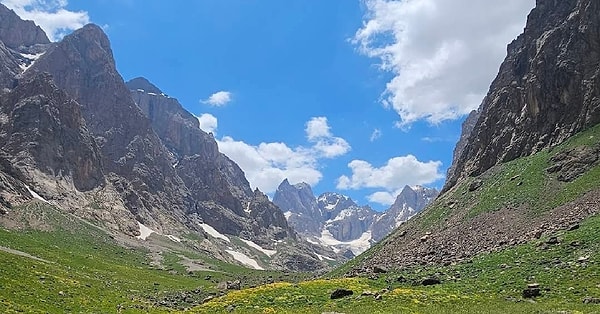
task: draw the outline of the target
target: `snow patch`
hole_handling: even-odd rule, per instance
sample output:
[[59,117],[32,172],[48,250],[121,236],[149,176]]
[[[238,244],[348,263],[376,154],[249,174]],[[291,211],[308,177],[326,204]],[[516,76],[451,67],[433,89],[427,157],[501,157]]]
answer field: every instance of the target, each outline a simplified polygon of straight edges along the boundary
[[291,217],[293,213],[290,211],[286,211],[284,214],[284,215],[287,221],[288,219],[289,221],[290,216]]
[[31,190],[29,186],[25,185],[26,188],[33,198],[37,199],[45,203],[50,204],[50,202],[42,197],[38,194],[35,191]]
[[140,234],[139,236],[136,236],[137,239],[146,240],[146,238],[155,232],[155,231],[147,227],[138,221],[139,228]]
[[331,258],[323,255],[321,255],[317,253],[315,253],[319,259],[319,260],[323,261],[325,259],[330,261],[334,261],[335,260]]
[[262,248],[262,247],[255,243],[251,241],[243,239],[239,239],[248,245],[249,246],[261,252],[270,257],[276,254],[278,252],[275,250],[270,250]]
[[211,226],[207,224],[201,223],[200,226],[204,231],[214,238],[217,238],[222,239],[228,242],[231,242],[231,240],[226,236],[222,234],[215,229]]
[[248,266],[254,269],[260,270],[264,270],[255,260],[242,253],[236,251],[230,250],[224,250],[228,253],[236,260],[243,264]]
[[181,239],[175,236],[171,235],[164,235],[168,238],[174,242],[180,243],[181,241]]
[[157,94],[152,92],[149,92],[147,93],[148,95],[157,96]]
[[35,62],[37,60],[46,52],[41,52],[43,53],[35,54],[30,54],[22,53],[21,55],[26,58],[32,61],[28,64],[30,65],[24,64],[25,63],[19,65],[23,72],[27,71]]
[[368,249],[371,245],[371,241],[372,237],[371,230],[365,232],[357,239],[350,241],[345,242],[335,239],[328,229],[324,229],[321,234],[319,240],[321,243],[334,248],[338,248],[338,252],[341,248],[350,249],[356,257],[357,256]]
[[245,210],[246,213],[250,214],[251,213],[250,204],[251,204],[249,201]]

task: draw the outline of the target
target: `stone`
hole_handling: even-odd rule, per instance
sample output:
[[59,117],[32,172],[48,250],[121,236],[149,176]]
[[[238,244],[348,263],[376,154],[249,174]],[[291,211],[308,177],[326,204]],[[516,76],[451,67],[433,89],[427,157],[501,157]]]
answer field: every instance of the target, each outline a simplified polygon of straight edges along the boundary
[[428,277],[430,278],[426,278],[420,283],[424,286],[427,286],[441,284],[441,282],[438,278],[432,277]]
[[583,303],[586,304],[600,304],[600,298],[594,297],[586,297],[583,299]]
[[373,273],[380,274],[387,273],[388,271],[385,267],[381,266],[374,266],[373,269]]
[[468,190],[471,192],[475,191],[480,188],[483,184],[483,181],[479,179],[476,179],[469,185]]
[[553,236],[549,238],[545,243],[551,245],[556,245],[560,243],[560,241],[557,236]]
[[331,299],[338,299],[353,295],[353,291],[352,290],[342,289],[336,289],[335,291],[331,293],[330,298]]
[[536,297],[541,296],[541,291],[538,284],[529,284],[527,288],[523,290],[522,294],[523,298],[532,298]]

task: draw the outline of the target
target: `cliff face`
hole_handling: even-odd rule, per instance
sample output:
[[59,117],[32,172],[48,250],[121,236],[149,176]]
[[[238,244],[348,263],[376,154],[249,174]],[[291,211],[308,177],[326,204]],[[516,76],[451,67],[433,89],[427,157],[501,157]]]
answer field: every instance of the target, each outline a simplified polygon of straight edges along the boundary
[[21,46],[29,46],[37,44],[46,44],[50,42],[44,31],[32,21],[27,21],[23,20],[13,11],[2,5],[0,5],[0,40],[8,47],[15,49],[19,48]]
[[501,66],[500,70],[479,110],[480,114],[463,149],[458,151],[444,190],[448,189],[464,176],[477,176],[496,164],[531,154],[547,147],[558,145],[569,137],[600,122],[600,14],[600,2],[592,0],[558,0],[546,1],[538,0],[535,9],[530,13],[524,33],[508,46],[508,54]]
[[1,98],[0,115],[2,119],[0,126],[0,145],[3,151],[12,154],[11,163],[24,172],[29,172],[38,169],[49,176],[60,177],[72,182],[78,191],[88,191],[100,186],[104,183],[104,176],[101,169],[100,155],[93,139],[89,133],[81,116],[78,104],[52,83],[51,78],[47,75],[38,75],[30,80],[21,83],[13,90]]

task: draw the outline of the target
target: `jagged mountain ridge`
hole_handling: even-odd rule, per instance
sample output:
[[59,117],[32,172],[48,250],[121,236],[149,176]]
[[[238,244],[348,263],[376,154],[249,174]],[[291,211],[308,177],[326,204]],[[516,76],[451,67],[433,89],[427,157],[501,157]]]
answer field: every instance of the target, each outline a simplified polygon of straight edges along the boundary
[[304,182],[291,185],[286,178],[279,186],[274,196],[273,201],[284,213],[290,225],[303,237],[312,242],[332,247],[337,251],[347,257],[359,254],[368,248],[375,242],[380,240],[399,225],[423,209],[437,194],[436,189],[406,186],[396,199],[395,203],[387,210],[383,212],[376,212],[368,206],[359,206],[351,198],[337,193],[327,192],[315,197],[310,186]]
[[[0,206],[6,214],[11,208],[37,198],[103,227],[108,231],[144,239],[151,233],[168,235],[171,240],[181,242],[181,235],[194,234],[205,240],[192,245],[213,257],[233,262],[245,262],[235,254],[225,252],[225,248],[248,254],[264,254],[255,247],[277,251],[261,261],[258,267],[299,270],[315,270],[327,266],[315,252],[326,255],[331,253],[298,240],[279,209],[259,190],[252,191],[241,169],[231,160],[219,152],[214,138],[199,129],[198,120],[182,108],[176,100],[161,94],[138,93],[130,91],[116,69],[109,40],[97,25],[87,25],[53,44],[35,34],[38,29],[31,22],[11,23],[10,33],[0,32],[0,36],[9,35],[16,50],[0,43],[0,67],[11,70],[3,73],[0,81],[5,89],[0,96],[0,139],[1,145]],[[230,236],[251,242],[251,246],[219,240]],[[8,25],[2,21],[0,27]]]

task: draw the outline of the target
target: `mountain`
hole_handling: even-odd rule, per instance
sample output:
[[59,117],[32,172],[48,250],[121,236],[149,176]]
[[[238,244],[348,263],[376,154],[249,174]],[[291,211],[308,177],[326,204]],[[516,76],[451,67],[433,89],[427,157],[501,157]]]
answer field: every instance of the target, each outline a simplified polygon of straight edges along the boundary
[[[508,45],[507,56],[480,107],[468,116],[463,126],[463,133],[455,151],[454,160],[441,195],[423,211],[397,229],[376,248],[356,260],[354,266],[344,269],[349,274],[369,273],[378,265],[391,269],[418,267],[425,265],[450,265],[471,261],[474,257],[507,249],[533,247],[544,251],[550,245],[557,244],[599,212],[600,126],[600,2],[591,0],[567,0],[563,1],[538,1],[528,17],[524,32]],[[585,245],[577,250],[585,250]]]
[[399,225],[404,222],[424,208],[437,194],[436,189],[406,186],[389,209],[382,213],[376,212],[368,206],[359,206],[350,198],[342,194],[328,192],[315,197],[310,186],[305,183],[291,185],[286,178],[279,186],[274,196],[273,201],[283,212],[289,223],[301,236],[313,243],[331,247],[337,252],[347,257],[358,255],[367,249],[375,242],[380,240]]
[[198,119],[184,109],[177,100],[166,95],[157,87],[142,77],[126,83],[116,69],[109,39],[101,28],[91,23],[56,42],[51,44],[41,30],[30,21],[24,21],[0,4],[0,62],[2,91],[0,95],[0,212],[11,219],[3,219],[9,226],[31,218],[15,217],[12,208],[40,201],[83,219],[127,243],[133,242],[139,246],[151,246],[161,254],[170,250],[160,239],[147,238],[152,234],[165,237],[173,243],[214,258],[259,269],[306,270],[315,271],[328,266],[323,257],[334,253],[297,238],[281,211],[259,190],[252,190],[240,167],[220,152],[214,137],[200,130]]
[[372,227],[374,239],[381,240],[401,224],[407,221],[412,217],[421,211],[431,202],[437,197],[438,193],[436,189],[427,188],[420,186],[411,187],[405,186],[389,209],[379,216]]
[[452,166],[456,169],[448,178],[445,191],[462,178],[479,175],[494,165],[538,152],[545,148],[556,146],[575,134],[600,122],[600,103],[598,99],[599,70],[597,53],[600,49],[597,11],[600,5],[595,1],[538,1],[536,7],[529,15],[524,33],[507,46],[508,54],[480,107],[477,121],[467,133],[468,141]]

